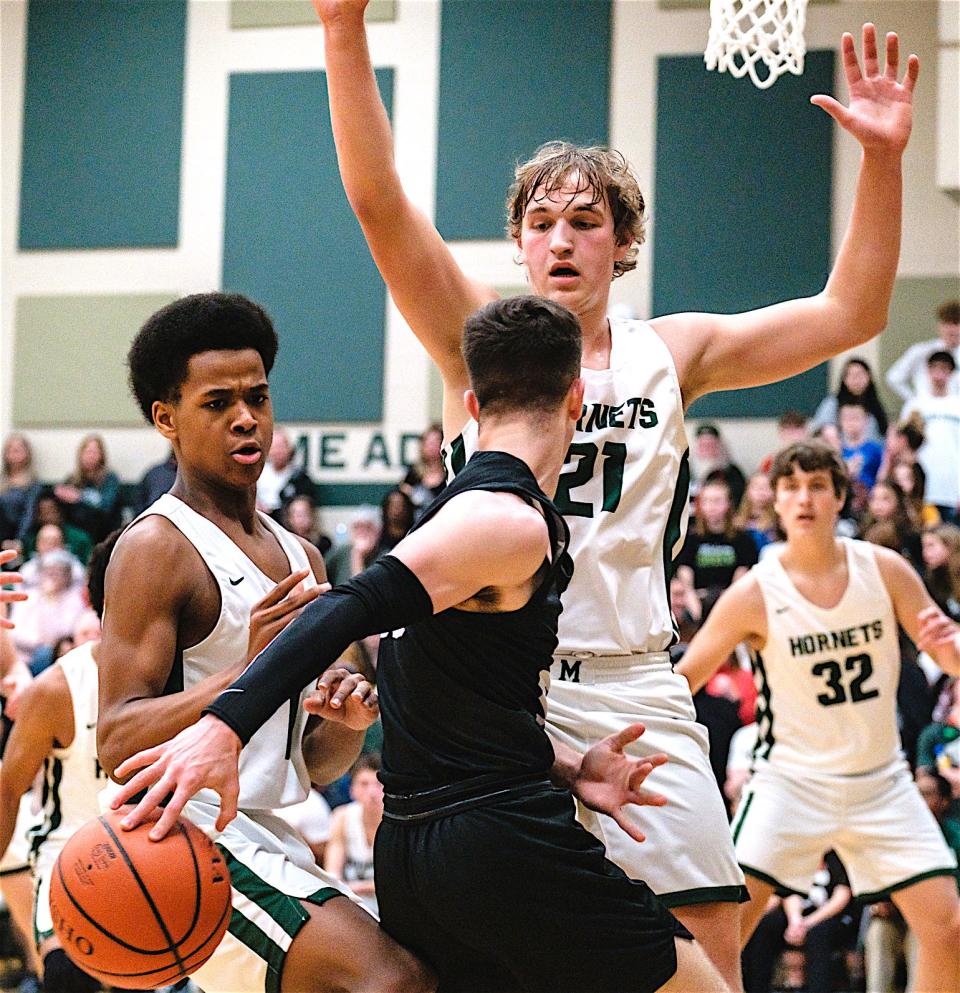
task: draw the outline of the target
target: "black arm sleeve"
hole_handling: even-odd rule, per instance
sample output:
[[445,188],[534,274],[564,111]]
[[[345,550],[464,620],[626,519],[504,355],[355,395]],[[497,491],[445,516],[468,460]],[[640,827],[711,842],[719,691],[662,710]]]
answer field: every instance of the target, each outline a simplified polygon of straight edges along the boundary
[[429,596],[415,574],[396,557],[385,556],[358,575],[316,599],[255,658],[239,678],[203,711],[219,718],[238,734],[244,745],[283,703],[299,695],[302,689],[339,658],[350,644],[369,635],[407,626],[433,616],[433,606]]

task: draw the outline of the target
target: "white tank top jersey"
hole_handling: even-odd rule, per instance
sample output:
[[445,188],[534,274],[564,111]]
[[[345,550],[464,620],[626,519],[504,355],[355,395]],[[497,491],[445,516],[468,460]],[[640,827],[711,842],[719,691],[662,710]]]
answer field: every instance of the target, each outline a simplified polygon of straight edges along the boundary
[[[682,547],[687,525],[689,485],[688,447],[679,382],[669,350],[649,324],[636,320],[610,318],[612,344],[609,370],[581,369],[585,384],[583,410],[554,499],[571,531],[570,551],[575,563],[573,578],[563,597],[563,611],[560,617],[558,653],[589,652],[606,656],[662,651],[677,639],[669,602],[669,579],[673,560]],[[472,419],[443,451],[448,474],[455,475],[477,448],[478,426]]]
[[64,672],[71,699],[74,722],[74,733],[70,746],[55,749],[44,759],[41,820],[29,831],[31,858],[36,858],[43,846],[53,846],[47,850],[58,851],[79,827],[98,814],[97,794],[107,782],[107,776],[100,766],[96,750],[96,728],[98,709],[98,670],[92,654],[93,643],[88,641],[66,654],[56,663]]
[[[184,690],[246,657],[251,608],[276,585],[218,526],[169,493],[162,496],[137,519],[158,514],[170,520],[197,550],[219,587],[222,608],[217,623],[205,639],[182,653],[182,686]],[[300,747],[307,716],[301,702],[314,684],[308,685],[295,700],[288,701],[252,738],[240,755],[240,809],[274,809],[301,802],[306,798],[310,781]],[[306,553],[298,539],[264,514],[259,514],[263,524],[275,534],[288,559],[291,571],[310,569],[305,586],[317,584]],[[214,791],[204,790],[195,795],[198,801],[220,804]]]
[[841,537],[847,558],[849,581],[840,602],[831,609],[819,608],[801,595],[782,566],[779,553],[768,555],[753,570],[764,600],[768,631],[765,647],[754,655],[754,674],[758,690],[757,713],[758,736],[753,762],[796,771],[836,776],[852,776],[879,769],[902,759],[896,714],[896,699],[900,668],[898,627],[893,607],[870,544]]

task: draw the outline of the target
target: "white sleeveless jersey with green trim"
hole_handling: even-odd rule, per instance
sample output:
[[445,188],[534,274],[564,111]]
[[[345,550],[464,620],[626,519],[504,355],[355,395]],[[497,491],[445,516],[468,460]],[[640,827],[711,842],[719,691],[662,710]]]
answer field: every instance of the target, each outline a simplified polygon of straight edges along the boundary
[[[659,335],[643,321],[610,318],[612,341],[610,368],[603,370],[582,369],[585,385],[584,406],[554,500],[569,525],[575,575],[563,597],[558,652],[591,652],[608,656],[665,650],[676,638],[669,602],[669,576],[686,531],[689,484],[688,450],[680,388],[672,357]],[[443,451],[448,473],[455,475],[477,447],[478,427],[472,419]]]
[[74,732],[71,744],[64,748],[54,748],[44,761],[43,772],[41,820],[29,830],[31,860],[36,864],[39,858],[45,862],[55,857],[75,831],[98,813],[97,794],[106,784],[108,778],[98,763],[96,748],[96,728],[98,709],[98,670],[92,654],[93,643],[85,643],[67,653],[56,663],[63,671],[70,695],[73,713]]
[[[159,515],[168,518],[195,547],[218,585],[221,599],[220,617],[210,634],[198,644],[182,652],[182,689],[189,687],[246,657],[251,608],[276,585],[218,526],[169,493],[161,497],[140,516]],[[275,809],[304,801],[308,793],[309,778],[302,755],[301,742],[307,716],[301,702],[312,687],[312,683],[271,717],[240,753],[240,809]],[[305,586],[316,585],[308,557],[298,539],[262,513],[261,522],[275,534],[288,559],[291,571],[310,570]],[[206,790],[198,793],[195,799],[219,805],[216,793]]]
[[824,610],[803,597],[785,571],[777,553],[766,556],[753,570],[764,600],[768,631],[765,646],[754,654],[754,673],[758,690],[757,711],[758,739],[753,753],[754,763],[831,776],[860,775],[902,759],[896,714],[896,700],[900,666],[898,627],[893,606],[870,543],[838,538],[846,553],[849,577],[847,588],[836,607]]

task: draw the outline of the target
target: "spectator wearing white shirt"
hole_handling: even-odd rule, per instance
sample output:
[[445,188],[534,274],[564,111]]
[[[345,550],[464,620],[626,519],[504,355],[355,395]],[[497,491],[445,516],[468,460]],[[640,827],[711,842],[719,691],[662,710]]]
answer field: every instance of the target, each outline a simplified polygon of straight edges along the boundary
[[927,361],[928,391],[924,394],[918,394],[904,409],[905,414],[916,412],[923,416],[925,441],[917,453],[917,457],[926,474],[926,500],[937,508],[943,521],[947,523],[958,523],[960,502],[960,395],[950,392],[950,384],[956,377],[956,361],[950,352],[941,350],[933,353]]
[[[937,310],[938,326],[938,338],[913,345],[891,366],[886,375],[887,384],[905,401],[909,401],[915,397],[928,394],[930,390],[926,364],[933,353],[944,351],[950,352],[956,365],[960,365],[960,300],[951,300],[941,305]],[[960,375],[954,372],[948,385],[948,393],[960,395]]]

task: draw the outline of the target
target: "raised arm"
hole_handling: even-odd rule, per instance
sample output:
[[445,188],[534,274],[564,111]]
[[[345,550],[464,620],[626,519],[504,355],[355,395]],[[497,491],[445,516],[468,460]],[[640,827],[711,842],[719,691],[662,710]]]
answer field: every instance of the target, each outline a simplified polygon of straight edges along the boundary
[[887,549],[878,547],[874,550],[880,571],[894,607],[897,619],[917,648],[928,653],[941,668],[950,675],[960,675],[960,627],[936,606],[914,569],[899,554]]
[[687,679],[692,693],[696,693],[729,657],[740,642],[748,642],[753,647],[762,647],[766,637],[766,618],[762,595],[754,576],[748,573],[730,587],[718,600],[703,625],[694,637],[675,670]]
[[824,110],[862,145],[862,156],[854,203],[847,230],[825,289],[819,294],[736,315],[676,314],[652,322],[674,353],[686,404],[708,392],[771,383],[803,371],[828,358],[875,337],[886,325],[888,307],[899,259],[902,205],[902,157],[912,127],[912,99],[920,62],[911,54],[902,83],[898,81],[899,46],[896,34],[886,35],[886,68],[880,69],[874,25],[863,25],[863,67],[859,64],[852,36],[844,33],[841,44],[843,65],[849,93],[849,104],[845,107],[828,95],[815,95],[810,101]]
[[390,123],[379,93],[368,48],[363,17],[368,0],[312,0],[324,27],[326,67],[333,132],[342,182],[349,201],[359,221],[375,261],[400,312],[439,368],[445,387],[445,403],[450,405],[450,424],[445,410],[445,429],[459,429],[466,419],[461,394],[469,386],[459,346],[465,318],[497,293],[467,279],[430,220],[407,197],[395,167]]

